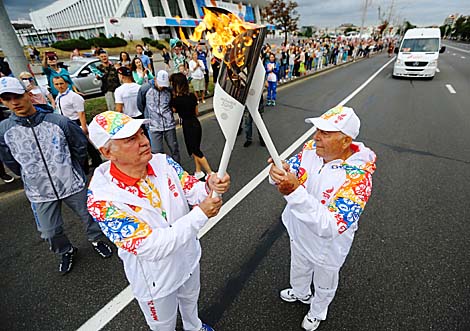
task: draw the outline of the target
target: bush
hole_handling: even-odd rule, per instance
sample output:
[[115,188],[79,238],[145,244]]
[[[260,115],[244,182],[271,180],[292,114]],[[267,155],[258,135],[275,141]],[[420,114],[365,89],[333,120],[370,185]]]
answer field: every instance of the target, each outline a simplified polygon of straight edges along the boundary
[[52,45],[52,47],[65,51],[71,51],[76,48],[80,50],[90,49],[93,46],[104,48],[122,47],[127,45],[127,41],[118,37],[106,38],[98,37],[100,38],[92,38],[87,40],[81,37],[78,39],[73,39],[62,41],[57,42]]
[[99,38],[103,38],[106,39],[106,35],[102,32],[99,33]]
[[152,39],[148,37],[144,37],[143,36],[142,41],[144,44],[149,44],[151,45],[153,40],[154,39]]

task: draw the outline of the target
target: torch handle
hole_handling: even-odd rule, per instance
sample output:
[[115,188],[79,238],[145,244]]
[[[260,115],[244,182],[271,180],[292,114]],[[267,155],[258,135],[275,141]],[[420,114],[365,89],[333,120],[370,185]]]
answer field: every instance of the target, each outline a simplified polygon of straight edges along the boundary
[[260,114],[256,108],[253,112],[250,108],[249,110],[254,122],[256,125],[265,143],[269,153],[274,163],[279,169],[283,170],[281,159],[275,147],[270,135],[262,118]]
[[[235,141],[233,139],[233,142],[228,140],[226,140],[224,147],[217,174],[217,177],[221,179],[225,176],[228,165]],[[212,197],[216,197],[220,196],[217,192],[213,191]]]

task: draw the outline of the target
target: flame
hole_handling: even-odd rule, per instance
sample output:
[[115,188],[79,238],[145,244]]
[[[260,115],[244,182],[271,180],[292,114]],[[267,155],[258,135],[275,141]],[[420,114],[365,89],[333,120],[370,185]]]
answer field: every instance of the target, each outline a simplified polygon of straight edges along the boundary
[[[237,15],[230,13],[219,13],[211,11],[204,7],[204,19],[195,29],[193,34],[189,39],[197,43],[202,37],[204,32],[206,32],[206,38],[209,44],[213,48],[212,52],[214,56],[225,61],[229,65],[233,63],[240,67],[245,63],[245,49],[253,44],[252,38],[248,36],[237,38],[242,34],[248,30],[257,28],[259,26],[241,20]],[[234,48],[235,58],[231,59],[228,62],[224,60],[225,55],[229,49]]]

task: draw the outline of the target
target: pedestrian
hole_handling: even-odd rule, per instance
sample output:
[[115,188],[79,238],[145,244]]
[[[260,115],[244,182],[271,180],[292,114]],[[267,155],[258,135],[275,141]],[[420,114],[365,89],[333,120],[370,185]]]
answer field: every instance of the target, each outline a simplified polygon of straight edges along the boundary
[[197,51],[192,53],[192,58],[189,63],[189,71],[191,79],[191,83],[198,103],[200,102],[205,103],[205,84],[204,77],[205,67],[203,61],[198,59],[198,55]]
[[109,161],[100,166],[95,172],[89,186],[88,209],[108,237],[118,246],[119,256],[123,262],[126,276],[148,325],[151,330],[175,330],[178,309],[179,309],[184,330],[213,331],[211,327],[201,322],[198,316],[198,300],[200,288],[200,272],[199,261],[202,251],[196,234],[206,223],[209,218],[218,215],[222,202],[221,198],[211,198],[212,191],[222,194],[228,190],[231,181],[227,174],[222,180],[213,175],[204,183],[191,176],[176,162],[164,154],[151,155],[149,142],[140,126],[148,120],[137,120],[117,112],[105,112],[96,116],[90,124],[90,138]]
[[30,96],[33,104],[49,104],[54,110],[56,106],[55,101],[51,94],[47,88],[41,86],[37,86],[35,81],[31,73],[27,72],[21,72],[19,76],[27,92],[31,92]]
[[168,72],[170,69],[170,62],[171,56],[166,47],[163,47],[162,50],[162,57],[165,64],[165,68]]
[[213,83],[216,84],[218,77],[221,65],[221,60],[219,59],[213,55],[212,56],[211,61],[211,65],[213,77]]
[[144,67],[142,62],[140,58],[137,57],[133,59],[131,64],[132,76],[134,80],[138,85],[142,85],[149,82],[150,80],[154,79],[154,75],[152,73],[148,68]]
[[119,57],[119,62],[117,63],[118,67],[120,67],[124,66],[130,68],[131,66],[131,60],[130,56],[127,52],[121,51]]
[[120,84],[117,71],[113,63],[109,60],[107,52],[102,49],[97,52],[101,62],[97,68],[101,73],[101,75],[96,75],[96,79],[101,80],[101,91],[105,96],[108,111],[113,111],[115,107],[115,103],[114,92]]
[[205,174],[202,169],[209,175],[213,172],[206,158],[202,152],[200,147],[202,136],[202,128],[197,116],[199,115],[198,110],[198,105],[196,96],[189,91],[189,84],[184,74],[176,73],[171,76],[170,80],[171,82],[173,95],[170,104],[170,106],[174,112],[178,114],[180,119],[182,120],[182,124],[184,139],[188,153],[193,158],[195,165],[195,170],[194,177],[201,179],[205,177]]
[[[71,120],[81,127],[85,135],[88,137],[88,130],[85,111],[85,101],[82,96],[72,91],[69,86],[63,78],[59,76],[53,78],[54,87],[59,91],[59,95],[57,96],[55,101],[57,112]],[[88,140],[87,147],[87,153],[92,162],[92,167],[97,167],[103,162],[99,153]],[[90,169],[88,160],[88,158],[84,164],[85,173],[88,174]]]
[[186,68],[187,67],[186,58],[184,54],[182,52],[182,46],[181,42],[177,39],[171,39],[170,42],[171,48],[172,52],[171,56],[173,65],[172,72],[175,73],[179,72],[179,66],[183,64]]
[[70,55],[70,59],[71,61],[74,60],[79,60],[83,58],[79,50],[77,49],[79,48],[75,48],[71,53]]
[[32,64],[36,63],[35,62],[35,60],[36,56],[35,56],[33,47],[31,45],[29,46],[28,46],[27,50],[31,59]]
[[150,46],[144,43],[143,50],[143,54],[147,56],[149,59],[149,69],[152,73],[155,72],[153,61],[153,53],[150,49]]
[[117,69],[121,84],[115,91],[116,111],[123,113],[133,118],[139,119],[144,118],[142,113],[139,110],[137,106],[137,98],[139,90],[141,86],[134,82],[131,71],[127,66],[123,66]]
[[138,110],[143,113],[145,118],[149,119],[148,128],[150,138],[152,153],[164,153],[164,149],[163,140],[165,140],[170,151],[170,155],[176,162],[180,162],[179,148],[176,133],[176,124],[170,104],[171,98],[171,91],[169,88],[169,80],[168,73],[164,70],[160,70],[157,74],[156,79],[143,85],[139,90],[137,101]]
[[[243,146],[244,147],[249,147],[252,143],[253,119],[250,112],[245,108],[244,116],[245,130],[245,134],[246,140]],[[261,117],[264,112],[264,99],[262,94],[261,96],[258,108],[258,112],[260,113]],[[258,128],[258,132],[260,143],[260,145],[264,147],[265,143],[263,139],[259,130]]]
[[267,92],[267,106],[275,106],[276,104],[277,88],[277,84],[279,72],[279,63],[277,62],[273,53],[271,53],[269,57],[269,61],[266,65],[266,77],[268,85]]
[[58,62],[58,58],[56,54],[50,54],[52,53],[47,54],[45,53],[43,58],[42,65],[42,71],[46,76],[48,81],[48,85],[50,88],[52,96],[55,99],[59,93],[53,85],[53,78],[57,76],[63,77],[65,81],[70,85],[75,92],[79,92],[75,85],[74,85],[69,73],[64,67],[59,67]]
[[[353,242],[354,234],[358,227],[358,221],[370,196],[372,188],[372,175],[375,170],[376,154],[362,143],[353,141],[359,133],[360,121],[352,108],[339,106],[329,110],[320,117],[305,119],[317,127],[312,140],[306,143],[302,151],[283,164],[283,170],[271,165],[270,178],[287,201],[287,205],[282,215],[282,219],[290,238],[291,260],[290,281],[291,287],[280,292],[281,299],[288,302],[298,301],[310,305],[310,310],[303,319],[302,326],[306,331],[312,331],[317,329],[321,321],[326,319],[328,307],[334,297],[338,285],[339,271],[345,260]],[[311,288],[312,278],[315,292],[312,297]]]
[[204,80],[205,84],[203,93],[207,94],[209,81],[209,69],[207,61],[208,53],[208,49],[206,44],[203,44],[199,43],[196,48],[197,55],[197,59],[201,61],[203,61],[202,62],[204,66]]
[[101,240],[102,234],[99,225],[94,223],[87,210],[86,203],[87,196],[86,177],[82,166],[86,160],[86,152],[87,138],[78,125],[64,116],[53,113],[51,108],[46,105],[40,107],[32,104],[30,96],[16,78],[5,77],[0,79],[0,101],[12,111],[12,116],[0,123],[0,158],[16,175],[21,175],[26,195],[30,201],[37,226],[42,238],[48,241],[51,251],[60,256],[59,273],[66,274],[71,270],[77,250],[68,239],[63,228],[63,221],[61,213],[61,206],[63,202],[68,206],[78,215],[85,226],[88,239],[99,255],[103,257],[110,257],[112,252],[109,246]]
[[137,54],[136,55],[137,58],[141,60],[143,68],[148,70],[148,71],[152,72],[152,70],[150,62],[150,58],[145,54],[144,53],[144,48],[141,44],[137,44],[135,48]]
[[391,40],[390,39],[388,46],[388,51],[387,49],[388,54],[388,58],[389,57],[393,56],[393,54],[395,46],[393,41]]

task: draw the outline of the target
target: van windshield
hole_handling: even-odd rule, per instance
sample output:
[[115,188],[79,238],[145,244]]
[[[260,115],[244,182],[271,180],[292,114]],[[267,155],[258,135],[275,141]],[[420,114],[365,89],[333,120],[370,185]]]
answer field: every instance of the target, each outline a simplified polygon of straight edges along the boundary
[[437,38],[421,38],[417,39],[404,39],[400,51],[403,52],[438,52],[439,50],[439,39]]

